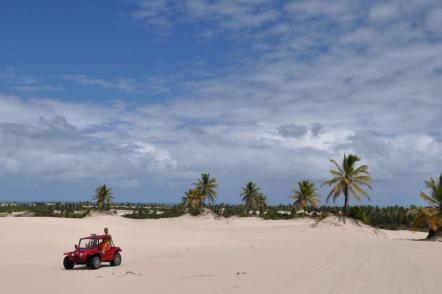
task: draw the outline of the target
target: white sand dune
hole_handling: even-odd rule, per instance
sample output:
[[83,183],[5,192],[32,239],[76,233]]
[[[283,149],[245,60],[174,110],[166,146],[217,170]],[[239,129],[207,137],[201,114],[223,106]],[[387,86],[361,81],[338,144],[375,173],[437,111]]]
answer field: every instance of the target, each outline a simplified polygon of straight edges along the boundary
[[[442,293],[442,281],[439,276],[442,263],[442,242],[419,242],[412,239],[424,238],[425,234],[405,231],[392,232],[382,231],[352,223],[343,225],[335,224],[333,218],[313,227],[314,221],[307,219],[287,221],[266,221],[255,218],[238,218],[224,219],[185,217],[155,220],[133,220],[115,216],[101,216],[82,219],[38,218],[0,218],[0,281],[1,293],[174,293],[389,293]],[[93,233],[99,233],[105,226],[109,227],[115,243],[123,248],[123,264],[118,267],[106,266],[96,271],[80,268],[69,271],[62,268],[63,252],[72,249],[78,238]]]

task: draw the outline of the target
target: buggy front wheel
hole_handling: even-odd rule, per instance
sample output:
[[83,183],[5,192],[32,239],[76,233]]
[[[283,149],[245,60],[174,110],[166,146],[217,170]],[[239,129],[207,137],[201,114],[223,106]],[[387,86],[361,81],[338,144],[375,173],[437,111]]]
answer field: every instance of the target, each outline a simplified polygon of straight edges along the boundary
[[64,268],[68,270],[73,269],[73,268],[75,264],[68,256],[66,256],[63,261],[63,264]]
[[97,255],[90,257],[87,264],[90,269],[98,269],[101,265],[101,260],[99,256]]

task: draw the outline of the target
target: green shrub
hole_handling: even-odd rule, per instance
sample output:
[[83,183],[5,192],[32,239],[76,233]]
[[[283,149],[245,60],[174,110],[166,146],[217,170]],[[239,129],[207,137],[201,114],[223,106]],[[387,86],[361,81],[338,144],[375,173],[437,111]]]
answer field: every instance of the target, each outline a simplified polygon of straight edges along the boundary
[[321,211],[318,216],[319,221],[321,221],[326,218],[330,216],[331,214],[330,212],[326,211]]

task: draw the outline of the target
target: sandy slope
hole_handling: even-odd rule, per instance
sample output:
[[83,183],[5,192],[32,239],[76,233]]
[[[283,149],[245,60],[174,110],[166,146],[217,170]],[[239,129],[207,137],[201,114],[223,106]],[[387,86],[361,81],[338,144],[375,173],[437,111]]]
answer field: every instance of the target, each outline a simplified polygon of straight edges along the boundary
[[[257,219],[231,219],[227,220],[199,219],[188,217],[158,220],[133,220],[109,216],[80,219],[34,218],[0,218],[0,271],[1,293],[189,293],[390,293],[441,293],[442,243],[412,241],[413,238],[423,238],[423,234],[407,232],[382,232],[352,224],[342,226],[326,223],[313,227],[311,220],[279,221],[265,221]],[[67,272],[62,266],[62,252],[71,249],[78,238],[93,232],[99,232],[108,225],[116,243],[123,248],[123,264],[119,267],[107,266],[96,271],[81,268]]]

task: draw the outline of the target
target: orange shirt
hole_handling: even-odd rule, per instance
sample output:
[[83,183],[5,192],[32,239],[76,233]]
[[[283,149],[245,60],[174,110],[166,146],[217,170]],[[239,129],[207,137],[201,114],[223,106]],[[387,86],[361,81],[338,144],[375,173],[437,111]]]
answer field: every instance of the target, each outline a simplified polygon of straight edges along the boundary
[[108,251],[111,247],[111,239],[112,239],[111,235],[107,235],[107,238],[102,241],[99,246],[99,250],[103,252]]

